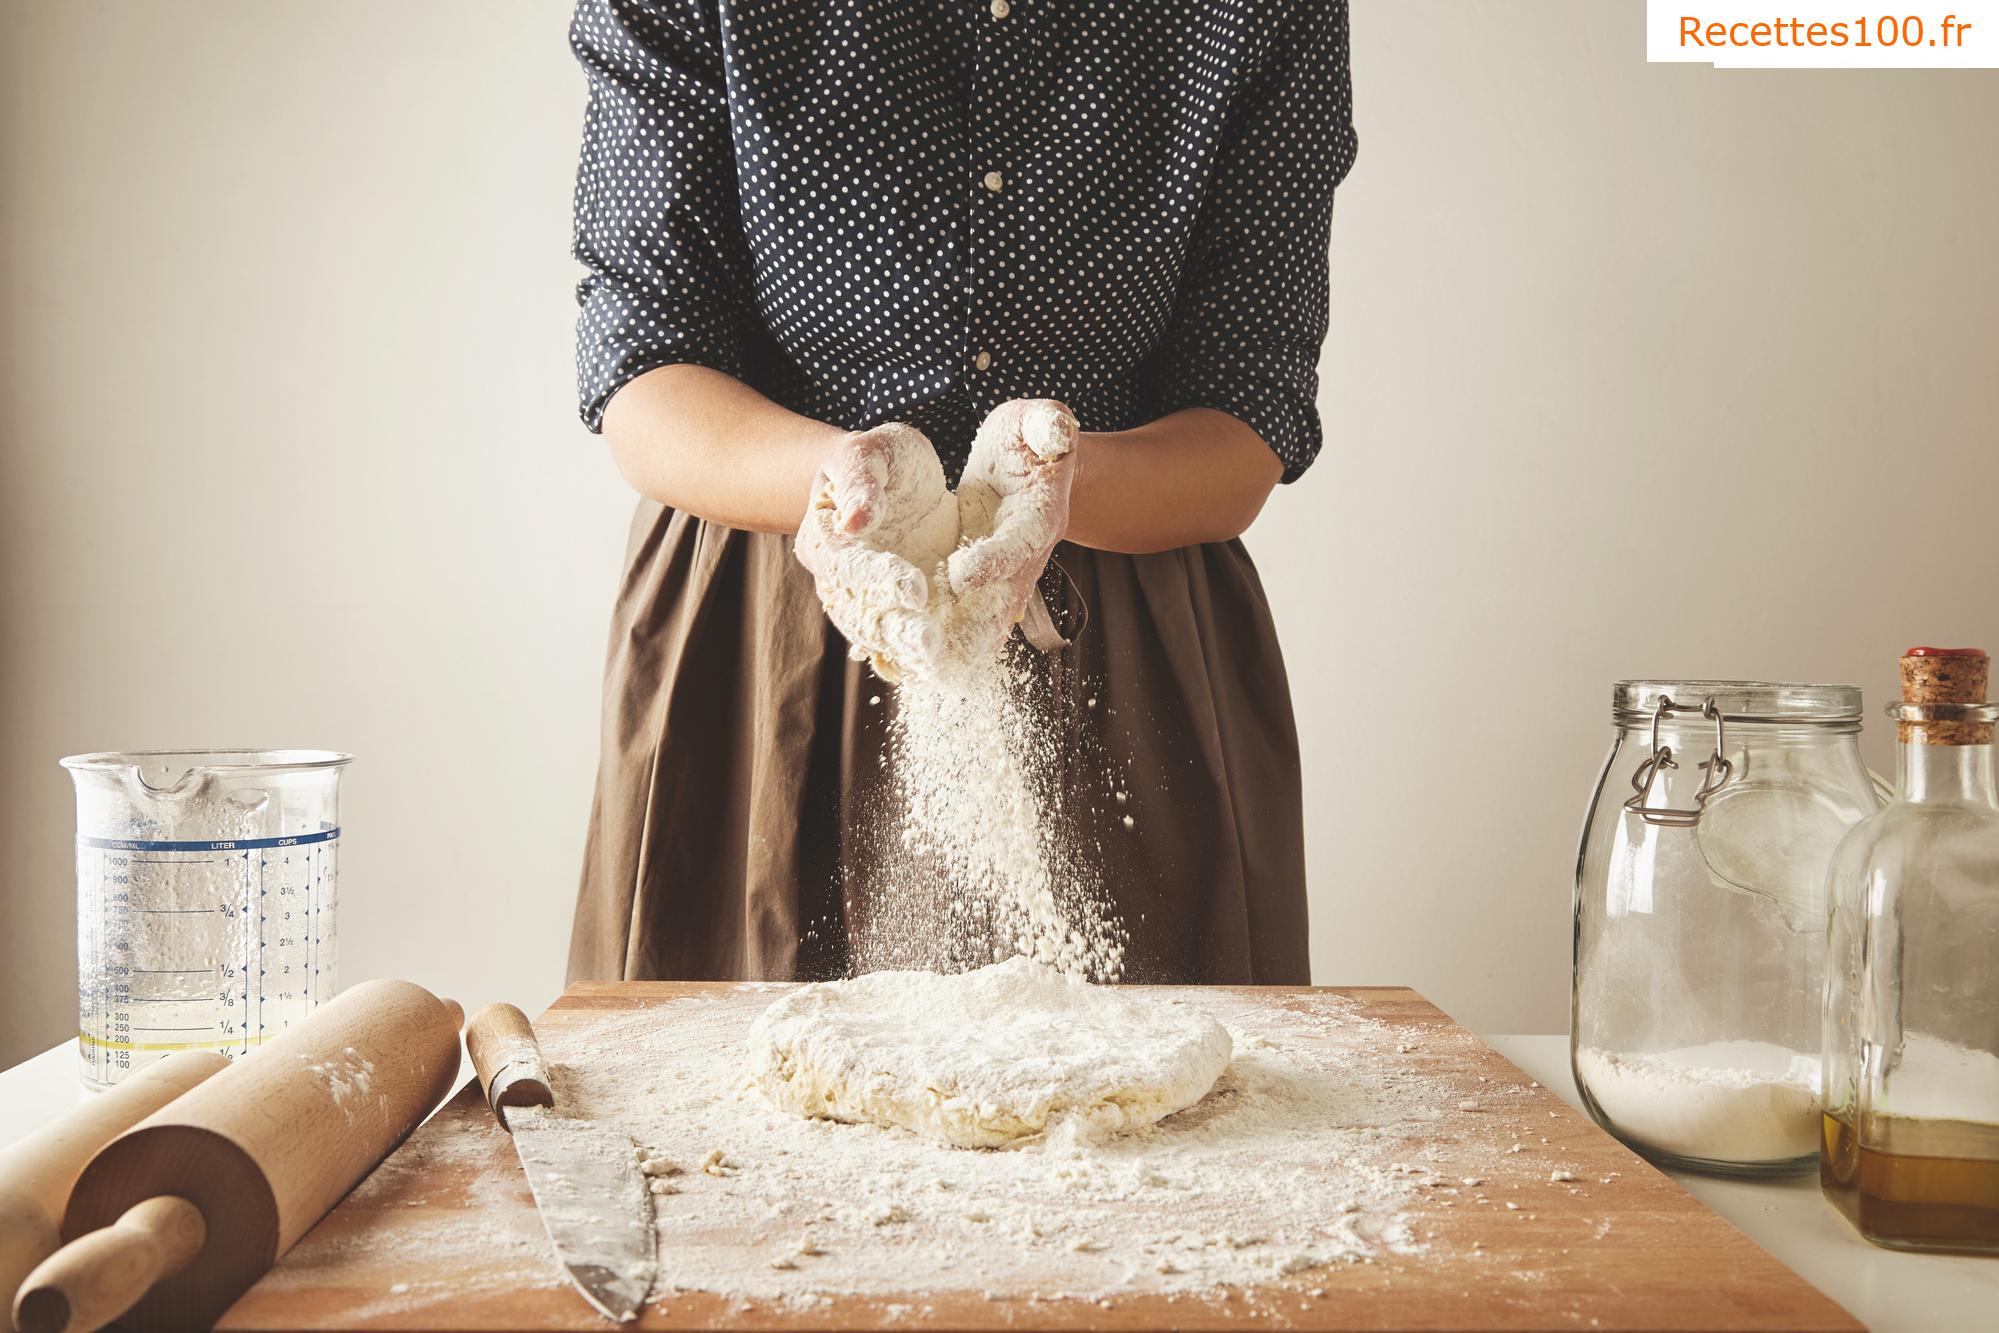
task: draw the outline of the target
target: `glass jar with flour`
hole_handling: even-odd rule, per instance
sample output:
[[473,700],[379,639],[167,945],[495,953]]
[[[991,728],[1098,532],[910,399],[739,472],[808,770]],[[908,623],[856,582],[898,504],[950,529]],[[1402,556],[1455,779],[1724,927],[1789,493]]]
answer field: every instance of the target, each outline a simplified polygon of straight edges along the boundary
[[1594,1119],[1638,1151],[1663,1164],[1728,1174],[1778,1174],[1809,1170],[1817,1150],[1821,980],[1826,938],[1826,868],[1846,830],[1880,805],[1880,788],[1860,756],[1861,696],[1857,686],[1683,680],[1622,681],[1613,688],[1614,739],[1588,814],[1578,859],[1574,923],[1572,1061],[1579,1089]]

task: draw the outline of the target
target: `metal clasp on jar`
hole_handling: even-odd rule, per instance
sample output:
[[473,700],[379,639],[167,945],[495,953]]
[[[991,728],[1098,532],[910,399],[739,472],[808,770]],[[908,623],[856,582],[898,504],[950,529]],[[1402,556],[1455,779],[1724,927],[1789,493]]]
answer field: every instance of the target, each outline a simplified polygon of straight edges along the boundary
[[[1624,802],[1625,808],[1639,814],[1650,825],[1691,829],[1698,824],[1710,798],[1728,781],[1734,768],[1725,755],[1725,722],[1713,696],[1708,696],[1699,706],[1678,704],[1662,694],[1652,712],[1651,753],[1634,772],[1631,782],[1636,794]],[[1690,808],[1648,808],[1647,801],[1661,772],[1679,768],[1672,747],[1661,740],[1661,724],[1667,714],[1696,713],[1714,723],[1714,745],[1710,757],[1699,765],[1705,776]]]

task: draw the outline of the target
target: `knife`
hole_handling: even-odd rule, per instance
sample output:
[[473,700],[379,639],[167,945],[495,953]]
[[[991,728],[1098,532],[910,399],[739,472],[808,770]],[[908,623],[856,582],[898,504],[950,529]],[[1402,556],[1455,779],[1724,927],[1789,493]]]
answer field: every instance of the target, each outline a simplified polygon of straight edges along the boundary
[[636,1146],[629,1137],[560,1108],[533,1027],[520,1008],[492,1003],[475,1014],[465,1028],[466,1044],[489,1105],[512,1138],[548,1236],[568,1276],[595,1309],[618,1323],[634,1319],[645,1301],[657,1264],[649,1184],[641,1169]]

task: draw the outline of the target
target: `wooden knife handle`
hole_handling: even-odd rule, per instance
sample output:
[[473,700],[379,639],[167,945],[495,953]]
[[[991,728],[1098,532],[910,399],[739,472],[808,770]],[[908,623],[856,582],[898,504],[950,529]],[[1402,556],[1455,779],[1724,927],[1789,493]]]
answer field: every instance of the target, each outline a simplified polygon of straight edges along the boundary
[[507,1107],[554,1106],[554,1096],[546,1064],[529,1018],[518,1008],[506,1003],[489,1004],[473,1015],[465,1029],[465,1042],[488,1102],[504,1126]]
[[81,1333],[103,1327],[127,1312],[158,1282],[184,1269],[201,1251],[208,1230],[202,1213],[192,1202],[176,1196],[164,1195],[143,1200],[125,1212],[113,1225],[85,1235],[54,1253],[31,1273],[16,1298],[12,1315],[20,1333]]

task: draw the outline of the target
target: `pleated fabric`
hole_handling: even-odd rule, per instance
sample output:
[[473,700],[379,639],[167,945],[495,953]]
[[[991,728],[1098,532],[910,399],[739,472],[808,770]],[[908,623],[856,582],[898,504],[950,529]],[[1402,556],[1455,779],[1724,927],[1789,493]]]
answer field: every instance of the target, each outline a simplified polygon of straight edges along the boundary
[[[896,811],[887,741],[895,691],[848,658],[786,536],[744,533],[643,501],[636,512],[607,652],[600,761],[569,959],[570,979],[811,980],[847,975],[866,952],[857,938]],[[1030,672],[1048,763],[1056,766],[1049,806],[1127,931],[1126,981],[1297,984],[1309,981],[1302,808],[1296,731],[1282,659],[1261,581],[1239,540],[1135,557],[1060,545],[1042,587],[1070,647],[1045,657],[1013,643]]]

